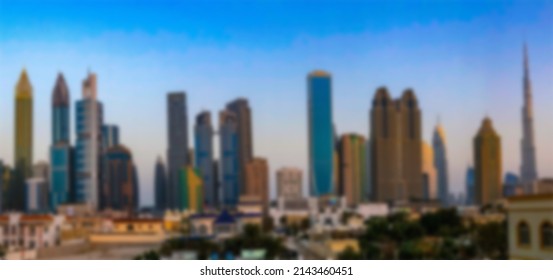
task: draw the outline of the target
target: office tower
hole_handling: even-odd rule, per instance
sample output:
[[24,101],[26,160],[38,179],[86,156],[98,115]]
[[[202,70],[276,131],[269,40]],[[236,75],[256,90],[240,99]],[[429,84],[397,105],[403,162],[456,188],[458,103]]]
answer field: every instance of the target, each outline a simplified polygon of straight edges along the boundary
[[33,90],[27,72],[23,69],[15,89],[15,124],[14,159],[15,175],[13,188],[10,194],[10,200],[13,200],[12,209],[17,210],[24,210],[25,199],[24,195],[25,191],[25,180],[31,176],[31,168],[33,161]]
[[519,177],[515,174],[511,172],[507,172],[505,175],[504,179],[503,190],[503,196],[506,197],[517,195],[518,193],[517,189],[519,185]]
[[108,149],[105,154],[106,162],[103,184],[101,195],[101,199],[103,203],[102,210],[109,209],[127,211],[127,213],[132,214],[138,207],[137,201],[138,195],[135,166],[134,165],[131,151],[126,147],[122,145],[117,145]]
[[65,81],[63,74],[59,73],[56,80],[52,95],[52,144],[50,150],[50,157],[51,171],[49,183],[50,187],[50,195],[49,204],[51,209],[55,211],[59,204],[67,203],[71,200],[71,196],[73,177],[72,167],[73,167],[72,149],[70,145],[70,99],[69,90]]
[[494,129],[491,119],[487,117],[483,120],[481,127],[474,139],[474,153],[475,175],[475,203],[479,205],[485,205],[493,202],[498,199],[502,198],[502,186],[501,182],[502,170],[501,141],[499,136]]
[[168,198],[167,195],[167,179],[166,175],[165,166],[160,156],[156,162],[155,171],[155,183],[154,181],[155,189],[155,206],[156,210],[160,211],[164,211],[168,208],[167,205]]
[[232,208],[236,206],[238,202],[240,194],[239,181],[238,182],[239,176],[238,139],[238,121],[235,114],[232,112],[226,110],[220,112],[219,119],[220,160],[220,170],[222,194],[222,202],[224,207],[228,208]]
[[35,164],[32,168],[31,177],[26,180],[25,203],[25,211],[29,213],[44,213],[49,212],[49,176],[50,172],[48,163],[42,161]]
[[112,125],[104,124],[102,127],[102,148],[106,151],[111,147],[119,145],[119,127],[116,125]]
[[253,157],[253,148],[252,125],[251,109],[250,108],[247,99],[239,98],[227,104],[226,110],[234,113],[237,119],[238,139],[238,148],[239,172],[239,176],[238,180],[240,188],[240,194],[245,194],[245,175],[246,166]]
[[214,132],[211,120],[211,115],[208,111],[204,111],[196,116],[195,131],[195,166],[198,170],[203,181],[205,205],[210,208],[219,208],[215,186],[213,151],[213,136]]
[[95,73],[89,73],[82,83],[82,99],[76,102],[76,131],[77,137],[75,151],[75,174],[74,199],[76,203],[85,203],[90,207],[95,210],[99,208],[99,192],[101,183],[101,166],[100,162],[101,158],[101,129],[103,122],[103,110],[102,105],[97,99],[97,78]]
[[377,89],[370,114],[371,166],[371,176],[372,196],[375,201],[394,203],[401,203],[425,199],[422,184],[422,152],[421,147],[422,143],[421,130],[422,132],[421,114],[415,94],[411,89],[405,90],[401,98],[396,100],[391,99],[386,88],[382,87]]
[[215,203],[217,206],[217,208],[221,208],[223,195],[222,194],[221,184],[220,171],[220,166],[219,162],[221,161],[215,159],[213,162],[213,178],[214,189]]
[[187,121],[186,96],[184,92],[172,92],[167,95],[167,114],[168,120],[167,124],[168,134],[168,149],[167,153],[168,167],[168,187],[169,185],[167,196],[169,198],[167,207],[170,209],[181,209],[180,201],[179,184],[180,169],[184,166],[188,165],[188,128]]
[[423,141],[422,146],[422,154],[423,186],[423,193],[424,191],[423,200],[436,200],[438,195],[437,176],[437,169],[434,164],[435,155],[433,150],[431,146],[427,142]]
[[522,110],[522,126],[523,136],[521,142],[521,155],[522,161],[520,169],[521,181],[525,188],[529,189],[532,184],[536,181],[538,177],[536,163],[536,155],[534,137],[533,114],[531,81],[529,74],[529,65],[527,48],[525,43],[524,48],[524,72],[523,81],[524,103]]
[[267,159],[261,158],[256,157],[249,162],[246,166],[245,178],[246,188],[244,195],[248,197],[248,198],[252,198],[256,201],[260,201],[263,209],[266,213],[269,207],[269,168]]
[[439,122],[434,131],[433,138],[433,146],[434,156],[433,163],[436,169],[437,173],[437,192],[438,199],[442,205],[447,205],[447,201],[449,190],[448,162],[447,158],[446,145],[446,141],[445,132],[443,126]]
[[330,73],[318,70],[310,73],[307,78],[308,102],[308,120],[309,178],[310,194],[316,197],[334,195],[333,183],[334,185],[334,133],[332,115],[332,85]]
[[475,172],[474,168],[469,166],[467,169],[465,177],[466,200],[466,205],[470,206],[475,204]]
[[203,205],[204,197],[203,184],[202,179],[198,171],[191,166],[186,166],[181,168],[179,176],[180,180],[180,186],[181,190],[179,191],[180,195],[180,204],[182,208],[179,210],[187,210],[193,213],[199,213],[203,211]]
[[347,205],[350,207],[354,207],[361,203],[366,201],[364,194],[366,192],[368,179],[367,175],[366,140],[362,135],[351,133],[342,136],[338,143],[339,165],[339,181],[338,183],[340,195],[345,197]]
[[278,169],[276,175],[277,195],[279,198],[292,199],[299,199],[303,197],[302,182],[302,171],[298,168],[286,167]]

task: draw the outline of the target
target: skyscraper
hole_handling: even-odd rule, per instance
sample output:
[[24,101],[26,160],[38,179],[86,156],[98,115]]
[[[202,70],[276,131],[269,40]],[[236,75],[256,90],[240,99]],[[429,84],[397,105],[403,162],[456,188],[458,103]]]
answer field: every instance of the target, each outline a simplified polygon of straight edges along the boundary
[[466,205],[474,205],[475,203],[475,172],[474,168],[469,166],[467,169],[465,178],[466,198]]
[[99,209],[99,193],[101,181],[101,167],[100,162],[101,158],[101,129],[103,122],[103,113],[102,104],[97,99],[97,79],[95,73],[89,73],[82,85],[82,91],[83,95],[81,100],[77,101],[76,106],[76,130],[77,138],[75,152],[75,179],[74,196],[75,202],[88,204],[93,209]]
[[433,162],[435,157],[434,152],[431,146],[427,142],[423,141],[422,147],[422,159],[423,181],[423,193],[424,191],[423,200],[433,200],[437,199],[437,192],[438,194],[437,185],[437,172]]
[[33,164],[32,176],[26,180],[25,205],[25,211],[29,213],[45,213],[49,211],[49,178],[50,170],[48,163],[41,161],[34,165]]
[[316,196],[325,196],[334,194],[334,135],[332,115],[332,85],[330,73],[318,70],[310,73],[307,78],[308,104],[308,124],[309,174],[309,182],[311,195]]
[[493,127],[491,119],[487,117],[483,120],[481,127],[474,139],[474,153],[475,175],[475,204],[482,205],[495,202],[494,201],[502,197],[502,185],[501,183],[502,169],[501,141],[499,136]]
[[239,181],[239,171],[238,144],[238,121],[236,115],[228,110],[220,111],[219,119],[220,159],[220,170],[222,194],[222,202],[224,207],[228,208],[232,208],[236,206],[238,202],[240,194]]
[[69,90],[65,81],[63,74],[59,73],[53,90],[52,97],[52,145],[50,149],[50,162],[51,166],[50,173],[50,197],[49,205],[54,212],[59,204],[66,203],[71,200],[71,196],[73,177],[72,170],[73,164],[72,153],[72,149],[70,145],[70,99]]
[[346,202],[348,206],[353,207],[357,206],[359,203],[367,201],[368,197],[363,196],[367,193],[368,186],[366,149],[366,139],[361,135],[353,133],[343,135],[340,139],[338,147],[339,160],[339,180],[338,184],[339,188],[339,193],[346,198]]
[[246,166],[246,176],[245,180],[246,186],[246,190],[244,195],[250,198],[254,198],[255,200],[260,201],[264,211],[267,211],[269,207],[269,168],[267,159],[263,158],[253,158]]
[[128,148],[122,145],[115,145],[107,150],[105,154],[106,162],[102,191],[102,199],[103,209],[123,210],[131,214],[138,208],[138,197],[136,177],[132,154]]
[[33,90],[26,71],[24,68],[15,89],[15,131],[14,152],[15,180],[10,191],[10,199],[13,200],[12,208],[16,210],[24,210],[25,205],[24,196],[25,180],[31,176],[31,169],[33,162]]
[[160,211],[164,211],[168,208],[167,205],[168,198],[167,195],[167,175],[165,170],[165,166],[160,156],[156,162],[155,171],[155,182],[154,180],[155,188],[155,206],[156,210]]
[[198,171],[191,166],[186,166],[181,168],[179,176],[180,180],[179,186],[181,189],[179,192],[181,196],[179,199],[181,200],[180,204],[182,208],[179,210],[188,210],[193,213],[197,213],[202,212],[203,208],[204,195],[202,179]]
[[370,114],[371,176],[372,195],[374,200],[391,203],[403,203],[413,200],[424,200],[424,192],[422,184],[422,135],[421,112],[414,92],[409,89],[405,90],[401,98],[396,100],[391,99],[386,88],[382,87],[377,89]]
[[102,127],[102,146],[104,150],[106,150],[114,146],[119,145],[119,127],[116,125],[112,125],[104,124]]
[[433,148],[434,154],[433,165],[435,166],[437,173],[437,187],[438,191],[437,196],[442,205],[447,205],[447,201],[449,190],[448,162],[447,158],[446,145],[446,141],[445,132],[441,123],[438,123],[434,131],[433,138]]
[[211,121],[211,114],[207,111],[203,111],[196,117],[195,130],[195,165],[199,172],[203,182],[204,190],[204,197],[206,206],[210,208],[218,208],[218,203],[217,198],[218,198],[215,187],[215,179],[213,165],[213,127]]
[[168,120],[167,124],[168,134],[168,149],[167,153],[168,167],[168,192],[167,197],[169,198],[167,207],[171,209],[181,209],[180,201],[179,184],[180,169],[188,164],[188,129],[186,103],[186,96],[184,92],[172,92],[167,95],[167,114]]
[[239,98],[227,104],[226,109],[229,111],[234,113],[237,119],[238,131],[238,145],[239,175],[240,194],[245,194],[245,187],[246,165],[253,159],[253,148],[252,125],[251,109],[250,108],[247,99]]
[[523,136],[521,142],[521,155],[522,161],[520,169],[520,177],[521,182],[527,190],[534,182],[538,177],[536,163],[536,155],[534,137],[533,112],[532,99],[532,93],[531,82],[529,74],[529,64],[527,47],[525,43],[524,48],[524,72],[523,81],[524,103],[522,110],[522,126]]

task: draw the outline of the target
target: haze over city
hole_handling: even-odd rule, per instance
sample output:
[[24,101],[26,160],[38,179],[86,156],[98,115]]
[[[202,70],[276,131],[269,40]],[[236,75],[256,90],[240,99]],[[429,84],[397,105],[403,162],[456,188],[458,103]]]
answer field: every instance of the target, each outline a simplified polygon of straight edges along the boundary
[[179,3],[175,1],[144,2],[140,1],[95,2],[45,1],[1,1],[0,6],[0,130],[0,158],[9,163],[13,160],[13,144],[14,88],[22,69],[26,68],[34,89],[35,161],[48,159],[51,130],[51,96],[57,73],[63,71],[71,93],[71,137],[74,142],[74,101],[82,97],[81,84],[89,69],[98,74],[98,97],[104,104],[105,120],[120,126],[121,141],[132,150],[140,177],[141,205],[151,205],[153,201],[154,165],[158,156],[165,158],[167,146],[166,93],[183,89],[187,94],[190,144],[193,136],[192,119],[204,108],[215,114],[236,97],[248,97],[252,111],[254,152],[269,159],[271,187],[274,194],[274,171],[281,166],[296,166],[307,171],[307,109],[306,76],[312,69],[324,69],[333,75],[333,118],[338,133],[357,132],[367,136],[369,129],[369,109],[377,87],[385,85],[396,99],[406,87],[414,88],[422,111],[424,140],[430,142],[433,130],[439,118],[446,132],[450,172],[450,189],[456,193],[464,191],[466,165],[472,164],[472,141],[484,117],[489,115],[501,137],[503,153],[503,171],[519,172],[520,158],[523,58],[523,42],[528,44],[533,94],[538,173],[540,177],[553,177],[553,125],[551,121],[553,105],[553,4],[549,1],[483,1],[463,3],[428,2],[414,10],[406,0],[389,3],[352,1],[344,3],[301,1],[261,1],[238,7],[222,1]]

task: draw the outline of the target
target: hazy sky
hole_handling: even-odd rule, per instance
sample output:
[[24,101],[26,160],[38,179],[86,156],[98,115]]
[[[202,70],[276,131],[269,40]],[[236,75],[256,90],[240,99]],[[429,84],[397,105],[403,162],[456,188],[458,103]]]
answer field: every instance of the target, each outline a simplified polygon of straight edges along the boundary
[[[553,177],[553,1],[421,1],[385,1],[186,1],[15,1],[0,0],[0,158],[11,164],[13,160],[14,87],[22,68],[27,67],[34,90],[35,160],[46,160],[51,139],[51,95],[57,73],[62,70],[68,83],[73,102],[81,98],[81,83],[89,69],[98,75],[99,99],[104,103],[105,122],[120,125],[122,143],[131,148],[139,169],[142,205],[152,205],[154,163],[157,157],[166,155],[166,92],[174,90],[187,91],[191,144],[194,118],[201,109],[208,109],[216,116],[227,102],[237,97],[248,97],[253,112],[254,154],[269,158],[271,187],[275,185],[274,170],[283,166],[307,167],[307,117],[306,75],[310,70],[322,68],[332,73],[334,119],[338,133],[355,132],[368,135],[370,103],[377,87],[387,85],[393,97],[398,97],[404,88],[413,87],[422,106],[424,138],[429,142],[439,115],[447,133],[451,189],[455,192],[464,191],[464,176],[467,165],[472,163],[472,139],[486,114],[492,118],[495,128],[502,137],[504,171],[519,172],[520,158],[522,88],[522,44],[525,39],[529,46],[539,175]],[[71,117],[72,137],[74,142],[74,102]]]

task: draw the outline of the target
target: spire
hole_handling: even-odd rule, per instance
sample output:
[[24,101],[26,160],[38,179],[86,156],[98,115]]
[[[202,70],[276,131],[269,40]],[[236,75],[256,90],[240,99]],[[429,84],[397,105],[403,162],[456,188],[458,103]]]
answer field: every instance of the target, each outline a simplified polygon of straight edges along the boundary
[[68,106],[69,104],[69,91],[66,82],[62,73],[60,72],[57,77],[55,85],[53,90],[52,101],[53,106],[57,107],[58,106]]
[[23,68],[16,86],[16,97],[19,98],[32,98],[32,88],[27,72],[25,68]]
[[523,57],[524,71],[524,75],[525,79],[529,78],[529,64],[528,53],[527,46],[526,42],[524,42],[523,47]]

